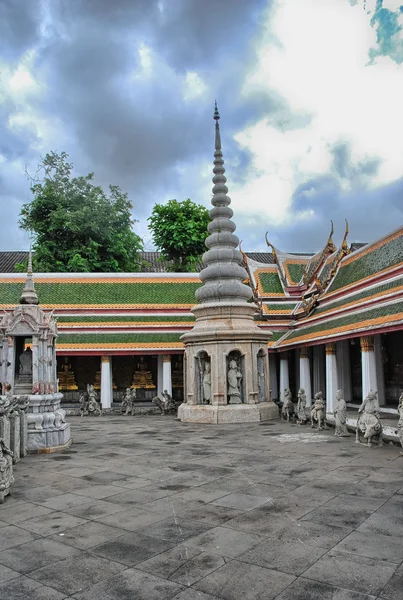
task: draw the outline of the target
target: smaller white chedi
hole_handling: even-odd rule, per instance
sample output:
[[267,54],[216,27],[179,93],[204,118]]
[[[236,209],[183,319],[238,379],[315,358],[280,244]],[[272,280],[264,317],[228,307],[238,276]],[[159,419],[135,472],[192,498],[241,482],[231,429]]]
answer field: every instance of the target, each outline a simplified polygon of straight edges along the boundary
[[24,396],[28,402],[27,421],[28,425],[27,446],[28,452],[40,452],[66,448],[71,443],[70,425],[65,422],[65,411],[59,406],[63,395],[57,391],[57,372],[56,351],[57,323],[52,312],[43,310],[40,306],[33,280],[31,254],[30,252],[26,281],[20,299],[20,304],[5,314],[0,322],[0,377],[3,395],[8,390],[11,395]]

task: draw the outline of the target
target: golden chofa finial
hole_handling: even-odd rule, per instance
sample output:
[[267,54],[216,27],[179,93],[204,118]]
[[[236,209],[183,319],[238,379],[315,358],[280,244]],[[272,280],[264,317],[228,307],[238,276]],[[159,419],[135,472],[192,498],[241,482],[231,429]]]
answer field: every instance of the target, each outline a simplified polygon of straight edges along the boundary
[[346,254],[350,251],[349,250],[347,242],[347,237],[349,233],[348,221],[345,219],[346,226],[344,235],[341,247],[344,253]]
[[334,225],[332,220],[330,221],[331,225],[331,229],[328,240],[327,245],[327,247],[328,251],[332,253],[335,252],[336,248],[333,242],[332,235],[333,237],[334,231]]
[[274,245],[270,243],[267,236],[268,236],[268,232],[266,232],[265,237],[266,243],[269,248],[271,248],[271,253],[272,253],[274,258],[274,262],[277,263],[277,259],[276,252]]

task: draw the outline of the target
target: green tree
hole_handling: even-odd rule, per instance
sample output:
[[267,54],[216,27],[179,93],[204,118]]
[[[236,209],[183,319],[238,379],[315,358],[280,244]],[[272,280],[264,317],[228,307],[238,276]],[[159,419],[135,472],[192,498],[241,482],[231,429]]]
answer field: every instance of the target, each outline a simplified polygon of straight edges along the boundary
[[32,201],[22,206],[19,223],[21,229],[33,233],[34,270],[45,272],[129,272],[138,270],[139,262],[138,253],[142,248],[142,240],[132,229],[133,220],[131,216],[132,205],[127,195],[118,186],[110,185],[108,196],[102,188],[93,184],[93,172],[85,176],[72,177],[72,164],[68,162],[68,154],[51,152],[40,163],[37,173],[44,173],[42,178],[31,179],[31,191],[34,197]]
[[161,251],[161,257],[171,262],[171,270],[175,272],[190,272],[194,270],[197,263],[206,249],[205,240],[208,234],[207,228],[210,221],[209,212],[204,206],[195,204],[189,198],[182,202],[171,200],[165,205],[159,204],[155,205],[149,218],[149,228],[152,232],[153,241],[157,249]]

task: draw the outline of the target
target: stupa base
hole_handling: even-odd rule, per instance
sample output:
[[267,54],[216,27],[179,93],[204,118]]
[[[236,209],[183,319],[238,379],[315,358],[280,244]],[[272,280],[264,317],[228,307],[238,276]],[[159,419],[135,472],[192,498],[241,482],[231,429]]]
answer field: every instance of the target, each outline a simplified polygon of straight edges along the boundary
[[240,423],[260,422],[274,419],[278,419],[278,407],[272,402],[264,402],[257,404],[218,405],[190,405],[186,403],[182,403],[178,409],[178,419],[183,422],[187,422],[208,424]]

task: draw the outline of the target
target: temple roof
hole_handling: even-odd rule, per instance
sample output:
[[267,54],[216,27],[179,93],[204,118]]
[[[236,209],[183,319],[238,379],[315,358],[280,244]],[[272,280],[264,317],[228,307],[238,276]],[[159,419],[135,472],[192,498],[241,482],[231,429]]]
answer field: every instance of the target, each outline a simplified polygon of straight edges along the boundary
[[[342,247],[311,255],[296,255],[279,251],[263,253],[243,253],[251,286],[260,306],[260,314],[256,316],[259,327],[273,332],[268,344],[271,349],[280,349],[356,336],[369,331],[386,331],[403,328],[403,227],[369,244],[349,246],[347,256]],[[109,351],[113,353],[148,352],[162,350],[182,351],[183,347],[180,336],[192,329],[195,320],[190,308],[196,304],[195,293],[202,284],[197,274],[153,273],[35,274],[35,287],[43,309],[54,309],[58,320],[58,351],[64,353]],[[10,310],[18,304],[26,279],[25,274],[0,274],[0,309]],[[322,261],[311,284],[305,285],[303,273],[321,256]],[[22,262],[29,253],[14,253]],[[159,253],[147,253],[149,259],[151,254],[158,258]]]

